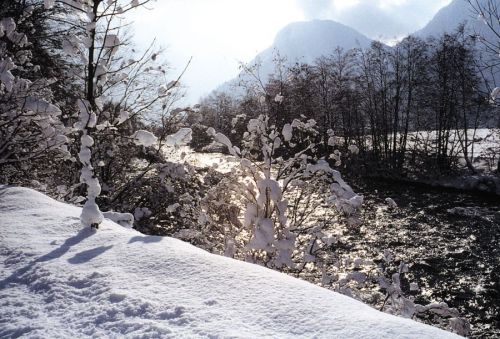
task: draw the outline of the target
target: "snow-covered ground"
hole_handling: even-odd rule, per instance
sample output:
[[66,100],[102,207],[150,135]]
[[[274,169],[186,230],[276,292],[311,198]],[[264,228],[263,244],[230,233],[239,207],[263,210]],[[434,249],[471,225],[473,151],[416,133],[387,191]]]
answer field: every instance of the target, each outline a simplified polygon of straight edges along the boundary
[[432,327],[379,312],[357,301],[297,279],[254,265],[210,254],[181,241],[166,237],[146,236],[106,220],[96,232],[81,226],[79,220],[80,208],[57,202],[31,189],[0,186],[0,338],[22,336],[40,338],[89,337],[151,337],[262,338],[268,337],[279,338],[302,337],[313,338],[452,338],[456,335]]
[[[469,145],[467,149],[469,157],[473,157],[472,161],[476,169],[481,170],[486,170],[490,171],[496,168],[496,161],[498,158],[498,150],[500,146],[500,131],[496,129],[481,128],[476,130],[471,129],[467,130],[468,140]],[[419,132],[413,132],[409,133],[409,139],[408,148],[410,149],[417,146],[420,150],[432,148],[432,144],[437,140],[437,135],[436,131],[421,131]],[[456,131],[452,131],[449,139],[450,143],[449,148],[451,152],[453,147],[453,154],[460,158],[464,158],[463,150],[460,145],[459,137]],[[461,161],[461,165],[465,167],[465,162]],[[418,140],[418,144],[415,146],[415,140]],[[470,144],[473,140],[474,144]],[[464,132],[460,131],[461,135]]]
[[[485,169],[489,170],[493,163],[496,166],[495,160],[498,159],[498,150],[500,146],[500,130],[492,128],[482,128],[477,130],[471,129],[467,130],[468,142],[467,152],[469,157],[473,158],[472,160],[476,169]],[[415,149],[420,151],[435,152],[437,136],[437,132],[433,130],[425,131],[409,132],[408,137],[407,150],[413,150]],[[450,130],[448,149],[451,155],[460,158],[464,157],[463,149],[459,140],[464,140],[464,132],[460,131]],[[340,145],[344,144],[344,140],[340,137],[335,141]],[[366,143],[371,146],[371,136],[366,136]],[[389,140],[392,144],[393,137],[389,134]],[[398,143],[401,135],[397,133]],[[460,163],[465,167],[465,161]]]
[[[482,170],[491,171],[496,169],[498,154],[498,150],[500,147],[500,131],[497,129],[492,129],[482,128],[475,131],[472,129],[468,130],[468,137],[469,143],[474,140],[474,144],[468,146],[469,157],[472,156],[473,165],[477,170],[484,171]],[[176,149],[170,147],[166,148],[166,153],[169,160],[177,162],[185,162],[197,167],[202,167],[211,166],[223,173],[231,172],[238,163],[237,159],[229,155],[218,153],[210,153],[194,152],[189,146],[183,146]],[[433,143],[437,138],[435,131],[409,132],[408,150],[416,147],[422,150],[427,149],[430,151],[434,147]],[[454,155],[463,159],[463,153],[459,145],[458,136],[453,131],[450,137],[450,145],[454,145]],[[465,168],[465,161],[460,160],[460,164]],[[338,144],[344,144],[343,139]],[[417,146],[415,141],[418,140]]]
[[232,156],[217,152],[211,153],[206,153],[196,152],[188,146],[182,146],[177,149],[171,148],[166,148],[165,153],[168,160],[180,163],[186,163],[198,168],[203,167],[212,167],[222,173],[231,173],[239,164],[239,160]]

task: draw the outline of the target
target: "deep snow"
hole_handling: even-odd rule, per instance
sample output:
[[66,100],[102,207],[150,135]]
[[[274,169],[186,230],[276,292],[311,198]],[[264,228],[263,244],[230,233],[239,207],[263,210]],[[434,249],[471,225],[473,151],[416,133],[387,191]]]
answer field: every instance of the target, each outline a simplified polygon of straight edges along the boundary
[[288,338],[292,337],[341,338],[452,338],[456,335],[432,327],[379,312],[357,301],[297,279],[254,265],[210,254],[181,241],[166,237],[146,236],[107,220],[95,231],[82,227],[79,220],[80,208],[57,202],[31,189],[0,186],[0,337],[26,336],[52,338],[93,336],[94,337],[211,337],[260,337]]

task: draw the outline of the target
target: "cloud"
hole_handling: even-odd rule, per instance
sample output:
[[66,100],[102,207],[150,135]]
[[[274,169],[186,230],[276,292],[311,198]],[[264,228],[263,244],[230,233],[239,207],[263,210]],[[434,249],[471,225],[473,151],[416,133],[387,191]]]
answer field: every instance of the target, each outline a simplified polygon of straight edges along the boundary
[[336,19],[341,22],[350,26],[353,27],[371,38],[390,38],[407,34],[415,28],[415,24],[408,20],[398,13],[396,13],[389,9],[383,7],[378,3],[371,1],[365,1],[340,13]]
[[452,0],[297,0],[299,6],[303,12],[305,17],[309,19],[329,19],[337,21],[352,27],[371,38],[378,39],[391,38],[405,35],[413,32],[424,26],[440,8],[448,4]]
[[331,16],[331,12],[333,8],[334,1],[330,0],[296,0],[299,7],[303,11],[304,15],[307,19],[323,19]]

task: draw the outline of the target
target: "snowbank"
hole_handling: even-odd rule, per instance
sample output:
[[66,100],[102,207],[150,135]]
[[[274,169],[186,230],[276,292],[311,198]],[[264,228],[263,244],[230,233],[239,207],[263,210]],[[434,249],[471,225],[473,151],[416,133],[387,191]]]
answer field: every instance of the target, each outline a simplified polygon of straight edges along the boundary
[[107,220],[103,222],[97,232],[81,228],[79,218],[80,208],[60,203],[30,189],[0,186],[0,337],[27,336],[53,338],[94,336],[99,337],[133,336],[148,337],[270,337],[289,338],[293,337],[342,338],[392,337],[405,338],[454,338],[453,334],[425,325],[379,312],[357,301],[313,285],[261,267],[210,254],[178,240],[164,237],[146,236]]

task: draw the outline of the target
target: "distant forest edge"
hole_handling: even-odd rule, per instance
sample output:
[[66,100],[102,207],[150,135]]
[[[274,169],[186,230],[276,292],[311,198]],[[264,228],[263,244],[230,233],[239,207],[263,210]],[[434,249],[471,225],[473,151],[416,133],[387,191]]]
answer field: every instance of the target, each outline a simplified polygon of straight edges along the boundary
[[[468,34],[461,25],[455,32],[424,40],[411,35],[392,48],[374,41],[370,48],[345,50],[337,48],[330,55],[320,57],[310,64],[299,63],[289,66],[287,60],[276,52],[274,73],[268,77],[259,72],[259,64],[243,67],[243,72],[237,85],[239,96],[232,95],[231,89],[215,92],[200,103],[199,110],[190,113],[187,122],[196,129],[212,127],[228,136],[235,145],[240,145],[248,121],[262,114],[267,115],[278,130],[295,119],[315,119],[320,133],[312,137],[320,147],[321,155],[329,158],[334,149],[346,154],[350,144],[360,149],[355,156],[349,156],[341,167],[349,167],[348,173],[356,172],[364,174],[409,177],[428,179],[443,176],[495,172],[499,166],[498,108],[490,94],[494,87],[494,75],[498,75],[498,64],[484,64],[489,59],[479,39]],[[193,146],[199,151],[211,142],[200,133],[194,133]]]

